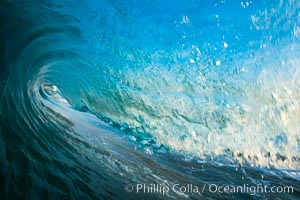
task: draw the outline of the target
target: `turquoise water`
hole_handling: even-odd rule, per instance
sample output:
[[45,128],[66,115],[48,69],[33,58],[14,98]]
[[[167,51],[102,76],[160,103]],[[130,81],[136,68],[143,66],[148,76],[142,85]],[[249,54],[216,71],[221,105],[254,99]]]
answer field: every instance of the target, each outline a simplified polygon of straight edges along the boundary
[[[0,157],[0,194],[5,199],[154,199],[176,198],[193,199],[297,199],[300,193],[300,66],[300,3],[296,1],[176,1],[21,1],[2,0],[0,4]],[[265,185],[282,187],[293,186],[293,192],[246,192],[230,193],[212,192],[207,188],[213,184],[221,186]],[[171,191],[165,194],[144,192],[137,193],[137,184],[159,184],[164,186],[193,184],[203,189],[200,193]],[[133,187],[133,191],[126,191],[128,185]]]

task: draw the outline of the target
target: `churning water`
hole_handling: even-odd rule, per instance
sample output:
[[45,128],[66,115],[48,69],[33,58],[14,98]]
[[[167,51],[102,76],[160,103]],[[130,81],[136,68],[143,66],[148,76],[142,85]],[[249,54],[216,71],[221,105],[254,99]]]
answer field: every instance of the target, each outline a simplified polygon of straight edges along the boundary
[[[160,0],[140,0],[38,1],[1,0],[0,7],[0,169],[0,192],[5,199],[123,199],[150,198],[233,199],[297,199],[300,193],[300,2],[296,0],[255,1],[199,0],[164,1]],[[137,192],[136,184],[184,185],[191,184],[201,187],[212,184],[234,186],[250,185],[293,186],[293,192],[258,192],[219,193],[206,189],[197,193],[179,190],[162,193]],[[134,188],[128,193],[128,184]]]

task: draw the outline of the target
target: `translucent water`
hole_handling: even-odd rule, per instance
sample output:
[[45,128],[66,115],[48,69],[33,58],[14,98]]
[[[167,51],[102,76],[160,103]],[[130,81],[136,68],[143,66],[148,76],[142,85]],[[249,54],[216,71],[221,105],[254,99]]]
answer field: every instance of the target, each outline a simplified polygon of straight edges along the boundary
[[[6,198],[72,198],[79,199],[114,198],[136,198],[141,197],[125,191],[124,186],[129,183],[190,184],[198,185],[213,184],[241,185],[246,184],[290,185],[294,187],[294,193],[258,194],[222,194],[205,191],[200,197],[182,192],[170,192],[167,196],[177,198],[238,199],[242,198],[295,199],[299,193],[300,145],[300,42],[300,2],[291,0],[287,1],[187,1],[50,1],[28,2],[3,0],[0,4],[0,74],[1,78],[0,115],[1,194]],[[145,197],[164,199],[166,196],[152,194]]]

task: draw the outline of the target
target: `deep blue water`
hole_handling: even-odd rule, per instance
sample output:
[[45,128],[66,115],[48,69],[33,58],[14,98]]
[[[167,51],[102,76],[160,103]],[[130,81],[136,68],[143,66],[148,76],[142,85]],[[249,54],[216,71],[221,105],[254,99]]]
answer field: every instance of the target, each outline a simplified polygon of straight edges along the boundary
[[[295,0],[281,1],[230,1],[222,0],[140,1],[136,0],[120,1],[91,0],[87,1],[35,1],[1,0],[0,5],[0,199],[203,199],[299,199],[300,193],[300,2]],[[293,192],[213,192],[208,188],[214,186],[243,186],[292,187]],[[137,191],[138,184],[155,185],[171,189],[176,183],[180,186],[194,185],[200,188],[201,192],[171,190],[166,193]],[[133,191],[125,191],[132,186]]]

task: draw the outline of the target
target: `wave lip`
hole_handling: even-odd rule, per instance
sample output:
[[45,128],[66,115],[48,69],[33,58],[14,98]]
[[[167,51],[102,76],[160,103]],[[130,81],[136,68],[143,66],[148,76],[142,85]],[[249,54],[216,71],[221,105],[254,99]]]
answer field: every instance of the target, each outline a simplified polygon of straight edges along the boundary
[[[164,145],[179,153],[190,154],[205,159],[212,157],[229,157],[240,163],[266,167],[299,169],[299,125],[297,125],[299,105],[298,96],[299,86],[298,71],[298,61],[299,49],[294,44],[297,38],[286,35],[286,30],[282,30],[283,38],[276,34],[275,42],[263,40],[255,35],[250,38],[269,44],[260,46],[253,45],[248,49],[240,49],[240,54],[229,50],[237,47],[234,40],[222,39],[222,56],[217,52],[213,54],[205,42],[185,37],[179,39],[177,35],[159,44],[156,49],[150,48],[149,44],[142,45],[139,37],[124,40],[124,35],[120,30],[127,22],[138,29],[125,34],[140,36],[138,25],[143,22],[145,28],[156,28],[162,38],[168,37],[171,30],[177,33],[206,31],[197,26],[196,13],[180,16],[175,23],[178,30],[164,28],[172,25],[168,21],[159,23],[150,18],[141,19],[123,18],[124,13],[118,11],[113,5],[106,5],[103,14],[98,14],[103,24],[103,30],[94,29],[91,23],[101,23],[96,20],[89,20],[90,15],[82,16],[73,12],[70,8],[47,7],[46,12],[48,17],[37,7],[26,6],[25,10],[34,10],[34,16],[41,14],[41,20],[28,15],[29,28],[17,32],[23,32],[23,38],[19,38],[22,50],[16,60],[10,67],[10,75],[7,81],[7,94],[28,103],[20,104],[13,101],[21,117],[31,126],[30,121],[42,120],[47,121],[49,115],[54,117],[54,124],[65,123],[58,120],[47,109],[54,108],[44,99],[67,104],[76,110],[93,113],[102,120],[110,122],[123,130],[130,130],[129,134],[145,137],[150,135],[158,145]],[[280,20],[276,22],[274,13],[260,13],[258,4],[256,15],[252,15],[250,23],[258,32],[266,30],[258,25],[261,16],[268,14],[273,23],[283,23],[290,27],[288,20],[292,15],[285,16],[280,13]],[[218,26],[214,26],[209,18],[213,34],[218,35]],[[289,4],[276,7],[281,12],[283,6],[295,11]],[[106,19],[115,19],[119,24],[114,26]],[[133,9],[129,14],[135,15],[141,11]],[[113,15],[105,15],[105,12],[120,12]],[[14,30],[16,25],[12,24],[6,29]],[[16,81],[22,82],[21,87],[14,85]],[[105,30],[110,32],[112,36],[105,35]],[[174,40],[183,45],[173,45]],[[149,35],[149,40],[156,39]],[[11,53],[16,54],[13,47]],[[236,28],[243,26],[238,24]],[[28,110],[28,104],[32,109]],[[9,94],[12,89],[13,95]],[[111,27],[108,31],[106,27]]]
[[[272,174],[271,181],[276,182],[282,174],[294,180],[299,180],[300,157],[299,112],[300,108],[299,49],[297,31],[298,21],[293,19],[299,5],[291,1],[277,7],[273,4],[262,12],[260,4],[250,10],[237,10],[246,20],[228,27],[224,22],[236,17],[229,13],[199,17],[199,10],[205,12],[198,2],[193,6],[182,3],[180,7],[163,4],[160,8],[144,3],[147,8],[121,3],[82,3],[78,13],[78,3],[39,3],[21,6],[18,1],[0,3],[0,16],[5,15],[5,26],[1,26],[1,50],[0,139],[1,173],[10,175],[4,179],[6,193],[16,186],[21,190],[15,196],[23,194],[26,188],[30,188],[33,195],[48,190],[60,197],[108,197],[115,185],[123,189],[123,183],[144,181],[163,182],[164,178],[182,181],[187,179],[204,185],[208,180],[202,178],[211,176],[216,180],[229,176],[232,183],[245,177],[255,183],[262,180],[248,176],[245,170],[258,174]],[[172,11],[173,15],[160,16],[164,6]],[[274,27],[284,27],[273,35]],[[212,9],[218,5],[209,4],[205,9]],[[195,174],[196,180],[185,174]],[[41,183],[35,189],[33,183]],[[263,24],[266,17],[269,24]],[[25,187],[18,187],[25,181]],[[80,192],[75,194],[78,185]],[[245,21],[250,28],[245,28]],[[116,196],[122,196],[120,191]]]

